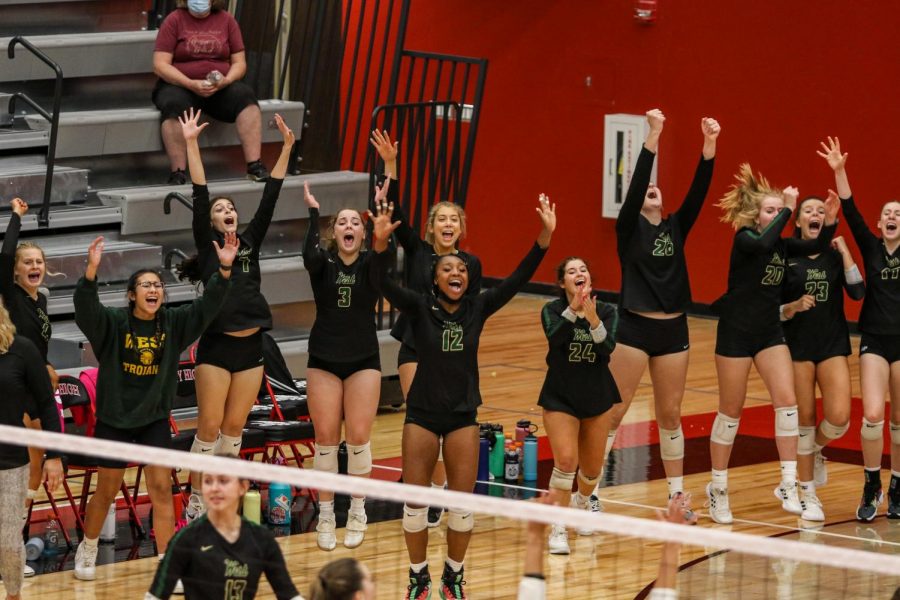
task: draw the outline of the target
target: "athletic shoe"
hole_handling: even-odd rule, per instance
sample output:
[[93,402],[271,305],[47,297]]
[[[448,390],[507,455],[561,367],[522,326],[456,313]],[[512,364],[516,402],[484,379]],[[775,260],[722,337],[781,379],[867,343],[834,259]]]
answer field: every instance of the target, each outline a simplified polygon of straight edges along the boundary
[[713,488],[712,483],[708,483],[706,487],[707,505],[709,508],[709,516],[715,522],[721,524],[729,524],[733,523],[733,516],[731,511],[727,488]]
[[93,581],[96,577],[95,569],[98,550],[98,546],[88,547],[83,540],[77,548],[75,559],[74,575],[78,580]]
[[187,176],[185,170],[181,169],[177,169],[171,172],[169,176],[167,181],[167,185],[183,185],[187,183]]
[[258,160],[248,164],[247,169],[247,179],[257,182],[265,182],[269,177],[269,173],[266,168],[260,160]]
[[888,501],[887,518],[892,519],[900,519],[900,490],[890,491],[888,495]]
[[172,594],[175,595],[183,595],[185,594],[184,589],[184,587],[181,579],[178,579],[173,589]]
[[185,519],[188,524],[202,517],[206,512],[206,508],[200,495],[196,493],[191,493],[186,507],[185,508]]
[[796,483],[787,485],[783,482],[773,490],[774,495],[782,502],[782,509],[792,514],[801,515],[803,510],[799,497]]
[[570,551],[567,532],[564,526],[556,525],[552,525],[549,537],[548,546],[550,554],[561,555],[568,555]]
[[427,524],[429,528],[434,528],[439,526],[441,521],[444,510],[443,507],[428,507],[427,516]]
[[883,499],[883,493],[880,485],[875,485],[865,484],[861,500],[857,510],[857,519],[864,522],[871,522],[875,517],[877,513],[877,508]]
[[335,528],[336,528],[334,513],[325,516],[320,514],[316,528],[317,534],[317,544],[320,549],[327,551],[335,550],[336,544]]
[[441,580],[441,585],[439,591],[442,600],[466,600],[466,595],[463,586],[467,584],[463,578],[464,570],[462,567],[458,572],[454,572],[446,562]]
[[815,453],[814,458],[814,482],[816,487],[819,488],[826,485],[828,480],[827,471],[826,458],[822,455],[821,451]]
[[367,516],[364,510],[358,511],[351,510],[348,514],[348,517],[343,545],[347,548],[352,549],[358,547],[363,541],[367,525]]
[[411,568],[409,571],[409,586],[408,584],[405,600],[429,600],[431,597],[431,590],[432,584],[430,574],[427,566],[425,566],[420,573],[415,573]]
[[802,508],[801,519],[808,521],[824,521],[825,519],[822,503],[816,495],[814,491],[805,493],[800,497],[800,501]]
[[[574,507],[583,509],[593,514],[598,514],[603,512],[603,507],[598,497],[592,494],[592,495],[588,497],[587,503],[583,506],[576,506],[575,501],[575,497],[573,494],[571,504]],[[577,535],[587,536],[591,536],[595,533],[594,529],[585,526],[583,527],[579,527],[576,531]]]
[[25,578],[29,578],[35,576],[36,572],[35,571],[32,567],[27,564],[25,564],[23,570],[23,575]]

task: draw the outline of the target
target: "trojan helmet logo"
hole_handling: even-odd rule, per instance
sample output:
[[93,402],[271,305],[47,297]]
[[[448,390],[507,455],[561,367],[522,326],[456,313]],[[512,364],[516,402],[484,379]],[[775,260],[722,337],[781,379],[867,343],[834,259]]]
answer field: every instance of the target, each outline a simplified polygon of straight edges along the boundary
[[150,349],[142,349],[139,353],[139,358],[142,365],[151,365],[154,363],[155,355],[154,351]]

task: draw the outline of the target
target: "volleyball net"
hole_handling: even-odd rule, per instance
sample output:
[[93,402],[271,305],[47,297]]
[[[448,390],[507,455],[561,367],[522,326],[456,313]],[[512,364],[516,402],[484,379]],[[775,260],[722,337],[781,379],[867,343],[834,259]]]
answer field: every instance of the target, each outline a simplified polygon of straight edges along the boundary
[[[542,547],[541,569],[546,582],[547,598],[647,598],[658,575],[663,554],[671,556],[676,544],[679,550],[675,575],[680,598],[891,598],[900,585],[900,523],[880,523],[891,528],[862,537],[829,534],[825,531],[799,530],[780,537],[763,537],[699,525],[693,526],[621,515],[609,504],[607,512],[595,513],[534,501],[540,490],[479,483],[480,493],[469,494],[254,461],[214,457],[0,425],[0,438],[6,443],[37,446],[73,455],[126,457],[131,463],[171,467],[184,482],[188,470],[232,475],[253,481],[261,490],[261,522],[277,534],[292,579],[304,597],[319,569],[333,559],[351,556],[363,562],[375,574],[378,598],[402,598],[407,590],[409,562],[402,525],[403,505],[451,508],[474,515],[474,528],[464,565],[469,598],[515,598],[529,548]],[[78,510],[80,491],[73,482],[73,504],[61,489],[53,494],[61,525],[72,538],[71,548],[58,536],[36,553],[35,542],[30,543],[30,563],[39,574],[25,581],[24,598],[143,598],[158,566],[151,540],[141,538],[136,528],[128,526],[120,494],[118,535],[115,541],[101,546],[95,582],[76,581],[71,571],[80,534],[73,512]],[[317,491],[336,492],[337,548],[330,552],[320,551],[316,545]],[[365,495],[368,525],[364,543],[353,550],[342,547],[350,495]],[[437,527],[429,528],[428,560],[436,597],[447,549],[447,514]],[[550,527],[541,530],[535,523],[568,527],[569,555],[549,555],[545,544]],[[36,514],[52,518],[32,521],[29,536],[45,540],[57,518],[46,505],[36,508]],[[289,485],[288,509],[267,514],[266,506],[278,506],[277,498],[268,498],[270,491],[278,494]],[[148,534],[147,506],[138,502],[137,514]],[[258,598],[276,597],[263,582]]]

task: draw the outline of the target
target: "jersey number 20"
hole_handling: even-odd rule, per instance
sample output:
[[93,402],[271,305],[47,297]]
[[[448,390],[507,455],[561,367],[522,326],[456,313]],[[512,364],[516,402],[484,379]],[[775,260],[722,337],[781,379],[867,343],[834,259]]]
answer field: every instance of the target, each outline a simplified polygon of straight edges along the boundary
[[780,285],[783,277],[784,269],[782,266],[767,265],[765,269],[766,273],[761,282],[762,285]]

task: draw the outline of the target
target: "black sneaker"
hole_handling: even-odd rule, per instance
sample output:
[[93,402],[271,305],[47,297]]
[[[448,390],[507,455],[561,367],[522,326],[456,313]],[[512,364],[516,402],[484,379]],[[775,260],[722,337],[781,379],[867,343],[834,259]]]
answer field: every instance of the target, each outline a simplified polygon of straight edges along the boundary
[[466,582],[463,578],[464,570],[462,567],[459,572],[455,572],[445,563],[444,571],[441,579],[440,596],[442,600],[466,600],[466,595],[464,589]]
[[431,577],[427,566],[425,566],[420,573],[415,573],[411,568],[409,571],[409,583],[405,600],[429,600],[431,597]]
[[864,522],[871,522],[876,516],[878,505],[883,501],[883,493],[880,485],[872,485],[867,483],[864,487],[863,494],[857,512],[857,519]]
[[265,182],[269,177],[269,172],[260,160],[258,160],[247,164],[247,179],[257,182]]
[[186,173],[184,169],[177,169],[170,173],[167,183],[169,185],[183,185],[187,183],[187,177]]
[[443,507],[428,507],[427,516],[427,524],[429,528],[439,527],[443,513]]
[[888,495],[888,500],[887,519],[900,519],[900,486],[894,485],[894,489],[890,489]]

